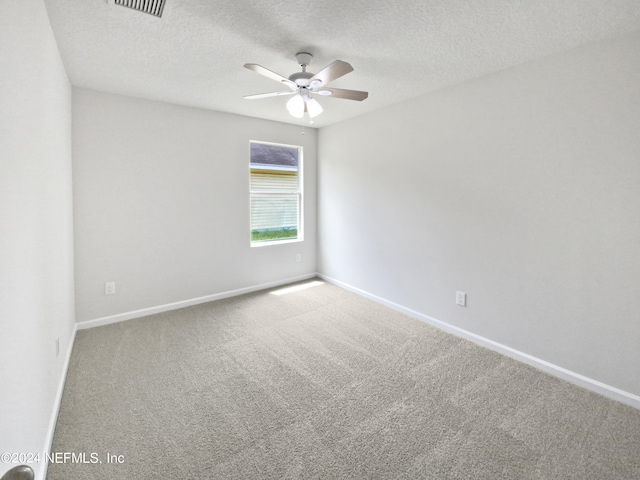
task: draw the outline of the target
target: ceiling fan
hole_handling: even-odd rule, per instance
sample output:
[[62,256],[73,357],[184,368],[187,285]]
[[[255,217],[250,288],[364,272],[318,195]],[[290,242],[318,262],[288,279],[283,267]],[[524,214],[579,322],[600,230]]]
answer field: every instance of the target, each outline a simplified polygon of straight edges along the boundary
[[294,73],[287,78],[257,64],[246,63],[244,67],[266,77],[277,81],[289,88],[289,90],[245,96],[246,99],[257,99],[276,96],[289,95],[294,95],[287,103],[287,108],[292,117],[303,118],[305,111],[312,118],[323,112],[322,107],[312,95],[330,96],[337,98],[361,101],[368,97],[368,92],[325,87],[328,83],[352,71],[353,67],[349,63],[339,60],[333,62],[316,74],[305,71],[313,56],[309,53],[301,52],[296,54],[296,60],[302,68],[301,72]]

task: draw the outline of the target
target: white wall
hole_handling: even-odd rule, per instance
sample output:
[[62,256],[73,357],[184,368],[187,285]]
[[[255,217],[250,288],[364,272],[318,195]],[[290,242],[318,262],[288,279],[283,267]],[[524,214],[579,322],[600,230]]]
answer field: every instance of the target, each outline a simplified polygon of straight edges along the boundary
[[[75,243],[76,313],[78,321],[94,320],[307,275],[316,272],[316,131],[291,125],[74,88],[73,93],[73,164]],[[304,150],[305,242],[251,248],[249,238],[249,140],[301,145]],[[104,296],[104,283],[116,281],[116,295]],[[296,262],[296,253],[302,253],[302,262]]]
[[[29,452],[43,454],[49,447],[59,390],[74,328],[72,195],[71,176],[71,89],[50,28],[44,3],[39,0],[26,0],[18,2],[3,2],[3,11],[0,17],[0,164],[0,415],[0,452]],[[0,476],[14,465],[0,462]],[[43,463],[31,466],[42,476],[45,470]],[[56,359],[55,338],[60,336],[60,354]]]
[[[319,270],[324,275],[426,315],[630,393],[640,395],[640,103],[640,36],[616,39],[513,68],[319,130],[318,224]],[[455,306],[455,290],[468,292],[468,308]]]

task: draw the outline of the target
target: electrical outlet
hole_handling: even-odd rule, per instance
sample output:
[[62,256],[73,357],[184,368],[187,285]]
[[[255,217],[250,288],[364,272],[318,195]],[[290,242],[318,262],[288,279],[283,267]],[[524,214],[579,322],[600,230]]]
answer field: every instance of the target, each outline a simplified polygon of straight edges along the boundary
[[105,284],[105,295],[112,295],[116,293],[116,283],[114,282],[108,282],[106,283]]
[[298,253],[296,255],[296,262],[301,262],[301,255],[302,254]]
[[457,291],[456,294],[456,304],[460,306],[466,307],[466,293],[459,291]]

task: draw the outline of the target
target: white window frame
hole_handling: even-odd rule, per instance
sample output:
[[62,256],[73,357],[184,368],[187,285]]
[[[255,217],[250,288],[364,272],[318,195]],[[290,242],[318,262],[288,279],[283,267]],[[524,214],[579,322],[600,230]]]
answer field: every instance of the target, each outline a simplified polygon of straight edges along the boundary
[[[251,247],[261,247],[291,243],[295,243],[304,241],[304,171],[303,146],[299,145],[293,145],[262,141],[250,140],[249,145],[249,228],[249,239]],[[257,191],[251,190],[251,177],[252,173],[251,152],[251,144],[259,144],[276,146],[290,148],[298,150],[297,181],[297,191],[287,192],[277,192]],[[297,194],[298,205],[297,218],[297,237],[293,238],[273,240],[253,241],[251,238],[251,212],[252,196],[255,195],[286,195]],[[271,170],[278,170],[277,166]]]

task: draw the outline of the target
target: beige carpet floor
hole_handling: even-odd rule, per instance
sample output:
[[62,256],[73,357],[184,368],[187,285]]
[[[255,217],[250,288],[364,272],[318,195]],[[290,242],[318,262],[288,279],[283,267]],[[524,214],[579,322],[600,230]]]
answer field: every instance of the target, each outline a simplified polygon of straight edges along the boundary
[[53,444],[53,453],[74,452],[76,459],[49,465],[48,480],[111,479],[397,479],[640,479],[640,411],[577,387],[337,287],[317,280],[297,284],[299,291],[268,290],[78,332],[74,346]]

